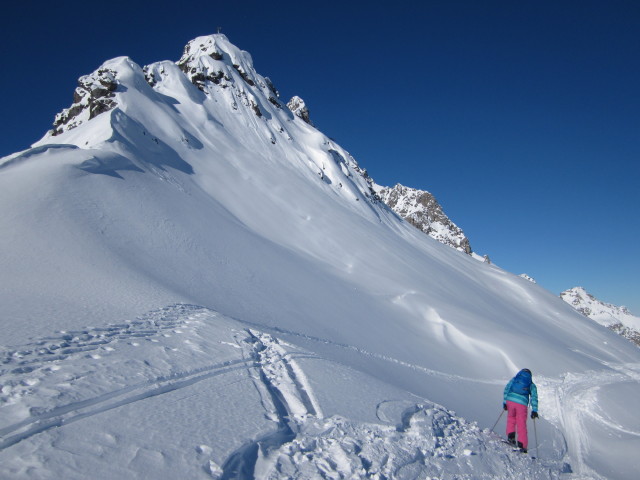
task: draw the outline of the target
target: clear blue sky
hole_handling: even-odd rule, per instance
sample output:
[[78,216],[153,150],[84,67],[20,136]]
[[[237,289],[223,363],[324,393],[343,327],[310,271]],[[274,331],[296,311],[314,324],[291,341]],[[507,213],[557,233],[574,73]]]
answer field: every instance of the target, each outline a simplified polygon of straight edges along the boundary
[[49,129],[56,113],[70,105],[77,78],[96,69],[105,60],[126,54],[141,65],[161,60],[177,60],[190,38],[215,32],[219,25],[233,43],[252,54],[257,71],[271,78],[285,101],[296,93],[307,101],[315,125],[347,149],[380,185],[401,184],[432,191],[453,221],[463,228],[476,252],[489,255],[495,263],[514,273],[526,272],[554,294],[579,284],[604,301],[626,306],[640,316],[640,188],[640,1],[525,1],[283,1],[151,2],[111,0],[107,2],[22,1],[3,7],[0,34],[2,44],[0,157],[28,147]]

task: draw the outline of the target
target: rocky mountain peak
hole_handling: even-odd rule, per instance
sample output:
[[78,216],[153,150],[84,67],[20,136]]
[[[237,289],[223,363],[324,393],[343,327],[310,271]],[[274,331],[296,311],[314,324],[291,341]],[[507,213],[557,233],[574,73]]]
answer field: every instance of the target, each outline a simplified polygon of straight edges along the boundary
[[207,95],[215,95],[224,97],[235,111],[243,105],[249,108],[256,116],[261,117],[266,114],[268,102],[278,109],[286,110],[286,105],[279,100],[279,93],[269,78],[260,75],[254,70],[252,56],[231,43],[222,33],[195,38],[186,45],[180,59],[176,62],[162,61],[151,64],[142,68],[126,57],[120,57],[106,62],[94,72],[80,78],[74,94],[73,105],[56,115],[51,135],[59,135],[103,113],[113,109],[118,105],[118,87],[124,85],[120,90],[124,91],[133,86],[136,90],[144,89],[147,84],[155,89],[164,81],[167,89],[172,90],[180,83],[187,83],[177,78],[184,74],[188,82]]
[[467,254],[471,254],[472,250],[468,239],[462,230],[449,219],[436,199],[430,192],[404,186],[399,183],[392,188],[375,185],[374,189],[380,198],[393,210],[399,215],[420,230],[439,241]]
[[310,118],[309,110],[305,103],[303,99],[298,96],[293,96],[287,104],[287,107],[297,116],[303,120],[308,124],[313,125]]
[[561,293],[560,296],[563,300],[583,315],[612,330],[640,346],[640,317],[635,317],[625,306],[618,306],[600,301],[596,297],[589,293],[582,287],[575,287]]
[[223,49],[220,44],[224,42],[228,43],[227,36],[220,34],[215,35],[205,36],[198,37],[188,42],[184,48],[183,55],[177,63],[179,66],[190,63],[203,56],[208,56],[216,60],[223,60]]
[[238,83],[235,77],[240,76],[240,85],[244,84],[253,90],[260,89],[270,101],[280,109],[281,105],[278,99],[278,93],[270,80],[259,75],[254,68],[252,58],[249,53],[238,48],[230,42],[223,33],[197,37],[186,45],[182,56],[176,63],[196,87],[207,93],[207,85],[212,84],[226,88]]

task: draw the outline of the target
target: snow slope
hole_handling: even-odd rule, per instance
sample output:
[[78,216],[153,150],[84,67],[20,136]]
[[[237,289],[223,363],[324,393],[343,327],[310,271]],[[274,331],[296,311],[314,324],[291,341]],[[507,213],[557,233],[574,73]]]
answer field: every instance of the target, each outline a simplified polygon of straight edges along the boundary
[[[0,423],[0,476],[22,478],[162,478],[248,478],[333,476],[387,478],[631,478],[640,465],[631,453],[640,446],[638,421],[628,414],[623,400],[638,395],[640,354],[633,345],[585,317],[537,285],[443,245],[403,221],[373,195],[372,181],[349,153],[289,110],[270,81],[256,72],[250,57],[219,34],[192,40],[177,64],[165,60],[142,68],[126,57],[109,60],[82,82],[72,107],[57,117],[55,128],[29,149],[0,160],[0,296],[3,354]],[[500,415],[503,386],[520,367],[531,368],[540,393],[539,462],[509,451],[487,431]]]

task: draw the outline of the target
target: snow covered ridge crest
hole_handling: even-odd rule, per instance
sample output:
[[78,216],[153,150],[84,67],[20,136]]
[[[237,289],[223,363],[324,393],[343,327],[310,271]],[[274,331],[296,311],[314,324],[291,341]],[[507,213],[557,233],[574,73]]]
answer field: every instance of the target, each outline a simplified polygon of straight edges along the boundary
[[[52,144],[74,145],[82,149],[107,150],[116,154],[119,161],[98,160],[100,173],[122,170],[123,158],[173,159],[172,164],[188,164],[182,171],[194,172],[192,166],[206,158],[234,158],[247,157],[268,159],[275,158],[287,169],[302,170],[322,189],[330,189],[346,202],[365,200],[375,203],[380,202],[372,187],[373,182],[350,154],[315,128],[308,117],[308,110],[299,97],[294,97],[290,107],[279,99],[278,92],[270,80],[256,72],[250,55],[231,44],[224,35],[217,34],[197,38],[188,43],[181,58],[177,62],[162,61],[141,67],[128,57],[120,57],[107,61],[93,73],[82,77],[76,90],[72,106],[57,115],[53,129],[32,147],[42,147]],[[368,206],[355,207],[373,218],[378,218]],[[133,165],[127,160],[128,169],[149,170],[148,165]],[[164,169],[152,168],[161,178],[167,176]]]
[[[267,113],[261,104],[262,96],[278,109],[287,108],[285,104],[279,100],[279,93],[269,78],[260,76],[254,69],[251,55],[231,44],[225,36],[221,34],[197,37],[186,45],[182,57],[175,63],[191,83],[201,91],[208,95],[214,93],[214,87],[225,89],[233,87],[235,95],[259,117]],[[51,134],[55,136],[72,129],[104,112],[111,110],[119,104],[115,92],[125,90],[120,76],[122,72],[112,64],[123,58],[109,60],[91,74],[81,77],[75,90],[73,104],[56,115]],[[146,82],[153,88],[167,78],[171,69],[166,67],[168,62],[157,62],[142,68]],[[140,67],[127,58],[128,62],[139,69]],[[233,102],[234,109],[238,109],[238,102]]]
[[640,317],[635,317],[625,306],[618,306],[600,301],[596,297],[589,293],[582,287],[575,287],[561,293],[560,296],[563,300],[585,316],[610,329],[640,346]]

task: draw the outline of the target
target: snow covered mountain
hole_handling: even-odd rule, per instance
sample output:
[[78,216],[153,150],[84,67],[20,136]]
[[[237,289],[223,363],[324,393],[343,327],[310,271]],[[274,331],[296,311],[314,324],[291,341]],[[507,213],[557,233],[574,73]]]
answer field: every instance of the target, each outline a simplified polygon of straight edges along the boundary
[[[178,62],[164,61],[142,67],[126,56],[110,60],[80,80],[71,106],[56,117],[53,129],[27,150],[0,159],[0,328],[3,333],[0,351],[0,478],[430,478],[634,478],[640,466],[635,452],[640,446],[640,422],[624,402],[640,394],[640,353],[635,346],[582,315],[540,286],[437,242],[403,220],[380,201],[371,178],[347,152],[304,119],[302,102],[282,103],[272,82],[255,71],[251,56],[230,43],[223,34],[191,40]],[[502,394],[505,383],[523,366],[533,370],[540,397],[540,418],[530,450],[539,460],[509,451],[488,428],[503,434]]]
[[625,337],[632,341],[640,347],[640,317],[634,316],[625,306],[618,306],[600,301],[592,295],[587,292],[583,287],[575,287],[561,293],[560,296],[564,301],[571,305],[578,311],[587,317]]
[[472,250],[468,239],[462,230],[449,219],[433,195],[427,191],[406,187],[397,183],[393,188],[374,185],[374,190],[390,208],[407,221],[431,237],[464,253],[471,254]]

